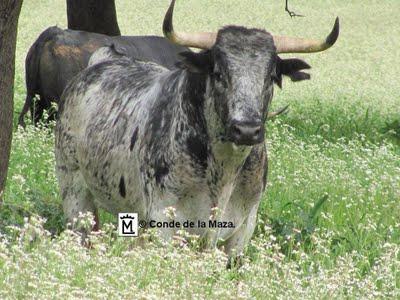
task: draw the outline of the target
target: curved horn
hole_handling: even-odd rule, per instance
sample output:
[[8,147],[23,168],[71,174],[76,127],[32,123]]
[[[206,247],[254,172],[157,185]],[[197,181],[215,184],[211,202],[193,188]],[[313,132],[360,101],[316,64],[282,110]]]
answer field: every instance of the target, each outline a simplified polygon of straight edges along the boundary
[[325,40],[315,40],[311,39],[297,38],[282,36],[273,36],[274,41],[276,48],[277,53],[307,53],[318,52],[326,50],[334,45],[339,35],[339,18],[337,17],[333,28],[331,32]]
[[279,109],[278,110],[273,112],[269,112],[267,118],[269,119],[277,116],[283,113],[287,112],[289,105],[288,105],[284,107]]
[[217,37],[217,33],[205,32],[192,33],[180,32],[175,32],[173,28],[173,23],[172,21],[173,17],[173,13],[175,2],[175,0],[172,0],[168,10],[164,18],[163,25],[163,32],[165,37],[174,43],[177,44],[188,47],[193,47],[203,49],[210,49],[215,43]]
[[[324,51],[334,45],[339,35],[339,18],[337,17],[333,28],[331,32],[325,40],[318,40],[280,36],[273,36],[274,42],[278,53],[308,53]],[[216,43],[217,34],[210,32],[199,32],[195,33],[175,32],[173,26],[173,12],[175,4],[175,0],[172,0],[164,18],[163,27],[163,32],[165,37],[174,43],[188,47],[193,47],[203,49],[209,49]]]

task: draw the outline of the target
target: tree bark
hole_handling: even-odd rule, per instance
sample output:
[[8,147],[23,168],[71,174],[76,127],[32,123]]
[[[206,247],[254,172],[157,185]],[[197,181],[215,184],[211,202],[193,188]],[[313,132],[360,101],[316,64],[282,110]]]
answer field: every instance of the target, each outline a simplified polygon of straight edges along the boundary
[[1,0],[0,3],[0,205],[1,203],[6,180],[11,147],[13,123],[13,109],[14,87],[16,38],[17,34],[18,20],[22,4],[22,0]]
[[67,5],[68,27],[69,29],[100,33],[112,36],[121,35],[117,20],[115,4],[115,0],[67,0]]

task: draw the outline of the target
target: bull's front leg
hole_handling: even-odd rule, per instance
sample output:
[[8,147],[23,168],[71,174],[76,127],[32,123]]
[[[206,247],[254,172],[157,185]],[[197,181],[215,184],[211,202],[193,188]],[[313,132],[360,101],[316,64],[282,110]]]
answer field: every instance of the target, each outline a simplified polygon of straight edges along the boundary
[[241,259],[244,253],[245,249],[251,238],[254,232],[256,226],[258,206],[258,202],[250,212],[247,218],[240,227],[236,230],[234,234],[227,239],[224,244],[225,251],[228,256],[228,263],[227,267],[230,268],[236,266],[241,266]]
[[257,214],[259,206],[265,187],[267,170],[267,159],[266,150],[264,145],[260,145],[255,147],[250,154],[237,178],[237,183],[228,205],[224,219],[228,221],[230,217],[234,221],[239,222],[238,226],[233,234],[223,242],[225,250],[229,257],[229,266],[233,265],[237,259],[241,257],[254,232],[256,226]]
[[79,169],[71,170],[67,166],[58,164],[56,169],[60,185],[60,190],[63,202],[63,209],[67,223],[70,223],[73,227],[75,226],[74,221],[78,219],[80,213],[85,213],[89,212],[93,214],[95,222],[93,228],[77,228],[82,234],[83,239],[85,239],[87,235],[91,230],[95,231],[99,231],[99,223],[98,212],[93,200],[93,196],[87,187]]

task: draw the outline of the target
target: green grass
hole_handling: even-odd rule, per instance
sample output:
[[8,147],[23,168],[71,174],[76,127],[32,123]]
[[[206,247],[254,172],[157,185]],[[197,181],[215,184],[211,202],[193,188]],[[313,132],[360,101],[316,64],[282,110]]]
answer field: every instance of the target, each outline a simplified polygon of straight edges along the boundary
[[[307,17],[291,19],[284,11],[284,1],[250,0],[210,1],[178,0],[176,7],[176,27],[191,30],[215,30],[224,25],[233,23],[265,28],[270,31],[285,34],[322,37],[331,27],[337,14],[341,19],[341,33],[338,43],[327,52],[309,55],[299,55],[312,65],[312,81],[300,83],[284,82],[283,90],[276,90],[273,107],[290,104],[290,113],[268,123],[267,135],[270,163],[268,187],[259,211],[259,223],[241,270],[225,270],[226,257],[220,251],[198,252],[195,245],[187,247],[174,243],[163,243],[155,236],[143,237],[149,241],[142,247],[134,240],[117,238],[107,225],[101,234],[91,237],[94,249],[89,251],[81,247],[77,238],[70,232],[64,232],[63,217],[54,169],[53,136],[52,129],[28,127],[26,131],[15,131],[5,201],[0,213],[0,287],[0,298],[108,298],[112,297],[153,298],[236,298],[309,298],[313,299],[348,298],[400,298],[400,87],[397,60],[400,47],[398,15],[400,2],[393,0],[339,1],[291,1],[291,8]],[[20,18],[17,51],[15,103],[16,117],[22,106],[25,95],[23,66],[26,52],[41,31],[54,24],[66,27],[65,1],[38,1],[25,1]],[[124,35],[161,34],[161,21],[168,1],[137,1],[117,0],[119,24]],[[115,222],[115,217],[102,213],[102,222]],[[47,222],[43,224],[35,215],[46,218]]]

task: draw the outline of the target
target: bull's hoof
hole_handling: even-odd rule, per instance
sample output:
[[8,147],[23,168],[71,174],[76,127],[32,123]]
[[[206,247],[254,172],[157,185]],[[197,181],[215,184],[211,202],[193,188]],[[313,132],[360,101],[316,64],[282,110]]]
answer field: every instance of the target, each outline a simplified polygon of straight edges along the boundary
[[18,122],[18,127],[22,127],[24,130],[26,128],[26,124],[23,119],[24,118],[20,118]]
[[226,267],[227,269],[232,270],[239,269],[244,263],[244,258],[241,254],[240,256],[235,256],[229,257]]

